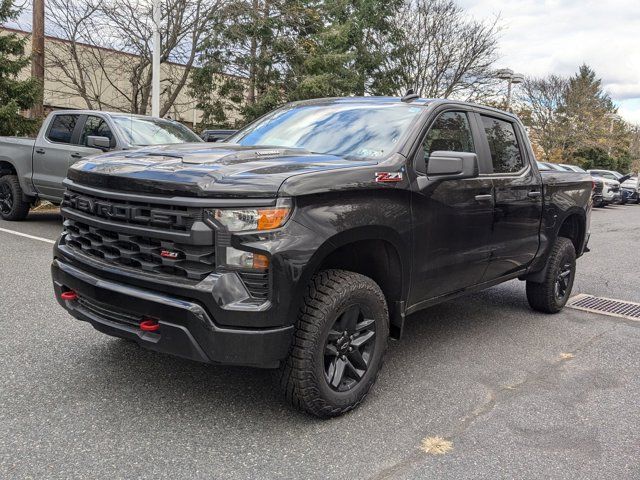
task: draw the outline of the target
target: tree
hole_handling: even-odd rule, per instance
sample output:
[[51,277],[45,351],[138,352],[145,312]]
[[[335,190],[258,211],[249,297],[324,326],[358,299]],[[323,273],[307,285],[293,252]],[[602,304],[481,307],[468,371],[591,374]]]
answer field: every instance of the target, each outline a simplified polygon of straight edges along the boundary
[[217,35],[210,35],[199,50],[199,62],[201,67],[194,75],[190,89],[198,101],[197,105],[204,113],[204,123],[213,126],[233,126],[246,123],[293,97],[292,93],[299,83],[301,66],[305,59],[304,45],[308,45],[310,36],[322,29],[320,6],[312,0],[239,0],[227,4],[220,14],[221,25]]
[[[19,135],[32,133],[38,125],[38,119],[30,120],[21,115],[20,111],[30,109],[39,98],[40,90],[37,82],[32,78],[25,80],[18,79],[20,72],[29,65],[30,59],[24,55],[26,39],[20,39],[16,34],[2,34],[0,38],[0,135]],[[16,18],[20,11],[14,7],[13,0],[0,0],[0,24]]]
[[402,0],[329,0],[322,3],[321,16],[324,27],[310,37],[305,49],[305,60],[300,66],[300,80],[292,96],[298,99],[333,96],[376,94],[386,94],[395,90],[395,79],[386,69],[386,59],[395,54],[396,47],[402,35],[395,22],[395,16],[402,4]]
[[395,20],[397,29],[403,34],[394,56],[387,57],[387,70],[397,76],[395,93],[402,95],[407,88],[412,88],[423,97],[438,98],[442,97],[478,101],[494,95],[495,78],[493,65],[497,58],[498,31],[498,18],[490,22],[482,22],[467,18],[466,12],[452,0],[408,0],[399,10]]
[[563,98],[562,104],[558,107],[558,113],[562,119],[562,126],[565,131],[565,141],[568,151],[592,148],[606,148],[610,137],[614,130],[616,108],[608,94],[602,88],[601,79],[597,78],[595,72],[588,66],[583,64],[575,75],[569,79]]
[[[68,41],[58,44],[48,52],[47,67],[53,72],[60,72],[56,80],[62,83],[67,89],[83,98],[88,108],[109,109],[145,114],[150,107],[151,85],[152,41],[151,2],[141,2],[137,0],[49,0],[47,7],[47,18],[57,33]],[[217,14],[224,0],[163,0],[162,5],[161,36],[162,40],[161,53],[162,70],[160,115],[165,116],[172,111],[181,92],[188,83],[200,47],[208,34],[216,29]]]
[[568,85],[568,79],[555,75],[542,78],[526,78],[520,87],[521,94],[520,99],[524,104],[524,112],[519,112],[524,122],[530,129],[530,137],[535,144],[540,147],[542,155],[541,159],[548,161],[559,160],[562,156],[565,146],[565,140],[559,110],[563,105]]

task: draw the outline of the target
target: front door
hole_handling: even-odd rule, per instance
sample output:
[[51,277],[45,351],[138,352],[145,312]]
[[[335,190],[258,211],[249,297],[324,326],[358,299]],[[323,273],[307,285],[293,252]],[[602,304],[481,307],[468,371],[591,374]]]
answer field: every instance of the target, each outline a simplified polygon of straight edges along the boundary
[[[413,252],[412,288],[409,301],[413,305],[432,298],[457,291],[480,282],[488,264],[490,252],[488,248],[493,218],[493,186],[491,178],[478,177],[465,179],[417,182],[412,196]],[[439,114],[423,139],[418,155],[423,155],[426,163],[433,151],[452,151],[477,153],[479,131],[470,112],[461,111],[447,111]]]

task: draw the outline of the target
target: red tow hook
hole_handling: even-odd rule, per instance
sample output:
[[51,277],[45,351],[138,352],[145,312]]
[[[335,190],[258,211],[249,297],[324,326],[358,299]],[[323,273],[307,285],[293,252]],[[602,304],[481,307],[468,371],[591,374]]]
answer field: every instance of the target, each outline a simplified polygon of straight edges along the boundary
[[78,296],[75,291],[66,291],[61,293],[61,299],[67,301],[73,301],[77,300]]
[[155,320],[149,319],[147,319],[142,321],[139,325],[140,329],[144,331],[153,332],[157,331],[160,327],[159,323]]

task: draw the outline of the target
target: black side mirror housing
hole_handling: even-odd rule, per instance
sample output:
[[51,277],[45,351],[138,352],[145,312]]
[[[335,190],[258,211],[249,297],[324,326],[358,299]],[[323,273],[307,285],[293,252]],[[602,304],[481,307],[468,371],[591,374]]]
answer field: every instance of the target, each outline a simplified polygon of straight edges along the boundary
[[433,151],[430,156],[426,168],[426,173],[429,179],[436,180],[473,178],[479,175],[478,159],[476,153],[448,151]]
[[100,136],[88,136],[86,143],[87,147],[95,148],[103,150],[109,150],[111,147],[111,141],[108,137]]

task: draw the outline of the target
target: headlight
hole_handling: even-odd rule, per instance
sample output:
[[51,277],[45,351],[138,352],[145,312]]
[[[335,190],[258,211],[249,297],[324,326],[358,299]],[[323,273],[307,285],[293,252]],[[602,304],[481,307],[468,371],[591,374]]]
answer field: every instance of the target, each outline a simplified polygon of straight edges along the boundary
[[271,230],[280,227],[286,223],[292,211],[292,203],[290,198],[282,198],[277,200],[276,207],[260,208],[220,209],[210,209],[208,211],[216,221],[223,225],[230,231],[234,232],[256,230]]

